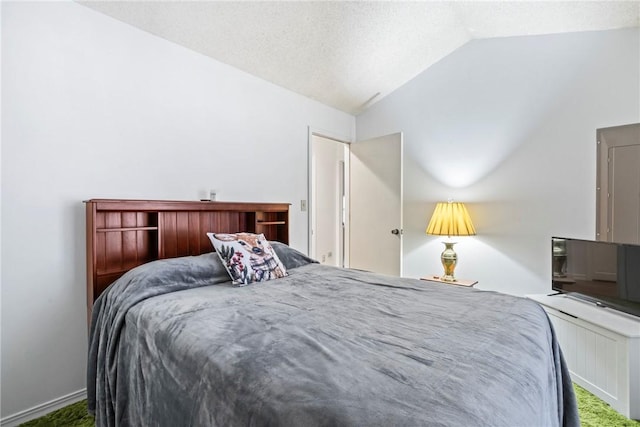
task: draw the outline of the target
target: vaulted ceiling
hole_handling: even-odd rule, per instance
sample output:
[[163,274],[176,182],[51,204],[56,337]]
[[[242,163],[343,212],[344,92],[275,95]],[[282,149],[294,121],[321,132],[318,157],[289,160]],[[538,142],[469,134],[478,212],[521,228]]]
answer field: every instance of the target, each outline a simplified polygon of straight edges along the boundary
[[405,83],[454,50],[474,39],[615,29],[640,26],[640,1],[534,1],[468,2],[424,1],[420,2],[338,1],[283,2],[279,1],[78,1],[83,5],[261,78],[346,112],[357,114]]

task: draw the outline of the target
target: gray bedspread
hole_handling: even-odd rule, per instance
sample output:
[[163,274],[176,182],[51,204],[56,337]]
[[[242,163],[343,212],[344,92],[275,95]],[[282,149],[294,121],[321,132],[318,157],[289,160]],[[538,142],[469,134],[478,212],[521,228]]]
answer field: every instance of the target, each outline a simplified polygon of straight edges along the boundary
[[535,302],[502,294],[409,279],[403,279],[310,263],[303,255],[276,248],[290,274],[286,278],[234,288],[215,254],[153,262],[126,273],[99,298],[94,308],[88,363],[88,399],[90,410],[95,411],[97,426],[574,426],[580,425],[570,378],[552,328],[544,311]]

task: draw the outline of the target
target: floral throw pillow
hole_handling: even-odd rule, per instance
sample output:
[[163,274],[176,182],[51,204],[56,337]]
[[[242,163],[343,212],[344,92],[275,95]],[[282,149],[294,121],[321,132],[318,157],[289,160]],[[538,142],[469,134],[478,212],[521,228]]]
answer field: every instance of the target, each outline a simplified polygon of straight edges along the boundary
[[255,282],[261,282],[283,277],[287,275],[286,269],[278,257],[275,251],[263,234],[243,233],[228,234],[224,233],[207,233],[217,253],[232,279],[233,284],[243,286]]

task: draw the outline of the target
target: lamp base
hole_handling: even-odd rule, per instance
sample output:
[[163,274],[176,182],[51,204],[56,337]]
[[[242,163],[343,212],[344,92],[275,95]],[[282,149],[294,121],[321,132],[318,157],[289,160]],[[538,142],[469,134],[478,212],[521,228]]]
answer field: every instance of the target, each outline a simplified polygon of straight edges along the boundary
[[441,280],[451,282],[455,281],[454,271],[457,263],[457,255],[454,250],[453,246],[457,242],[443,242],[445,246],[445,250],[441,253],[441,261],[444,268],[444,274],[441,278]]

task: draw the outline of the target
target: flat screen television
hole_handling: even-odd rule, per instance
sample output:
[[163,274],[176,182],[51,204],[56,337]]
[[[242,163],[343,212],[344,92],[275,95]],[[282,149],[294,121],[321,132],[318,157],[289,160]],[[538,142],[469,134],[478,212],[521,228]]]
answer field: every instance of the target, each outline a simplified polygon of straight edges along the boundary
[[552,251],[552,289],[558,292],[571,295],[591,302],[601,306],[607,307],[640,317],[640,245],[587,240],[559,237],[552,237],[551,247]]

